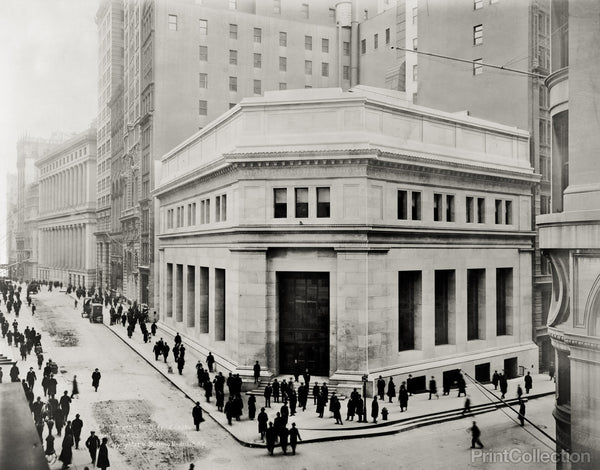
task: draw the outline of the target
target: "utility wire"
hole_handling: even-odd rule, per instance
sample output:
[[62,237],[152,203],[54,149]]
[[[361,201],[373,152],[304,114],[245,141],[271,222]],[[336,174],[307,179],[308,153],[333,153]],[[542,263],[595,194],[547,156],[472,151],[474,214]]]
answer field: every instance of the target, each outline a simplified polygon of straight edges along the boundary
[[[466,63],[467,63],[472,65],[476,63],[472,60],[469,60],[445,55],[411,49],[395,46],[391,46],[392,49],[396,49],[408,52],[434,57]],[[515,69],[503,66],[481,62],[476,62],[477,64],[482,66],[506,71],[520,74],[541,79],[545,79],[547,76],[527,71]]]
[[[485,387],[478,381],[462,370],[462,373],[476,386],[480,388],[484,392],[484,396],[493,403],[494,401],[488,396],[485,394],[490,394],[497,400],[501,401],[504,405],[512,410],[520,417],[520,413],[516,410],[503,399],[499,397],[493,392]],[[536,429],[555,444],[558,445],[557,440],[544,431],[538,426],[523,415],[523,419],[533,426]],[[550,449],[556,454],[556,449],[551,446],[532,433],[529,429],[523,427],[523,429],[539,442]],[[506,416],[514,422],[517,423],[516,419],[509,415],[503,408],[499,408]]]

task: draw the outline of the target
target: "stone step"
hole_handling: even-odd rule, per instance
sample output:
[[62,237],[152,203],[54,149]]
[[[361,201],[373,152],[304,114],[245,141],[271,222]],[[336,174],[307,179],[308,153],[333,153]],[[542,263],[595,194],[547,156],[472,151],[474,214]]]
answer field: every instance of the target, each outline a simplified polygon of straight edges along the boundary
[[[263,397],[264,396],[264,392],[266,385],[270,382],[260,381],[257,387],[247,391],[245,395],[251,395]],[[344,395],[339,394],[337,391],[337,386],[334,385],[330,387],[328,384],[328,397],[330,398],[334,392],[340,401],[347,399]],[[312,400],[313,397],[312,392],[312,385],[310,388],[308,396],[309,400]],[[295,383],[294,387],[297,392],[298,387]]]

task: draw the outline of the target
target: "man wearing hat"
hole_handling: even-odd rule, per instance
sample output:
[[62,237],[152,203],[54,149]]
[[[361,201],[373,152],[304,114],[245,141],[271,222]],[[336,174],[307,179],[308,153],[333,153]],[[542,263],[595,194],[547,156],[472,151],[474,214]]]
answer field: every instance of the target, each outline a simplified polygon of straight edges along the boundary
[[72,430],[75,443],[75,448],[78,449],[83,424],[83,422],[80,418],[80,414],[76,414],[76,418],[72,421],[71,426],[71,430]]
[[96,465],[95,464],[97,451],[100,445],[100,441],[98,437],[96,436],[94,431],[91,431],[90,435],[87,440],[85,444],[89,451],[92,460],[92,464]]

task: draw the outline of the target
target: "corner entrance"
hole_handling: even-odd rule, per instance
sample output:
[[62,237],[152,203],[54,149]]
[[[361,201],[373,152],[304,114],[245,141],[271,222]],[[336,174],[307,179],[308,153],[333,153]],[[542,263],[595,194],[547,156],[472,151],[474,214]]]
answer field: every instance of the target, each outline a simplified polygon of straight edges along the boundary
[[310,374],[314,376],[329,376],[329,370],[329,273],[315,272],[277,272],[279,303],[279,374],[293,374],[296,366],[301,372],[308,368]]

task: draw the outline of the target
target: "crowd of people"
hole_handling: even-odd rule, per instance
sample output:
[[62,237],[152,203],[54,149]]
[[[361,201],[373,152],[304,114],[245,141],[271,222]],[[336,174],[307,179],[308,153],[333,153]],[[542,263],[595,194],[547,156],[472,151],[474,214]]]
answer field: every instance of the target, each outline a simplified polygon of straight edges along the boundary
[[[21,301],[22,287],[13,283],[0,280],[0,292],[2,296],[0,303],[0,321],[2,336],[7,342],[9,348],[16,348],[23,364],[33,352],[36,356],[36,363],[42,376],[40,381],[33,366],[22,372],[16,362],[12,365],[9,373],[11,382],[21,382],[25,396],[29,404],[33,421],[41,442],[45,443],[44,451],[49,461],[59,459],[62,463],[62,468],[66,470],[73,462],[73,446],[78,451],[83,428],[83,422],[78,412],[71,420],[73,399],[79,397],[79,386],[75,375],[73,379],[71,393],[66,389],[60,396],[56,376],[59,366],[50,358],[44,363],[42,336],[35,328],[28,326],[21,332],[18,319],[21,312]],[[99,439],[92,430],[84,443],[90,455],[92,465],[105,470],[110,466],[108,455],[107,438]],[[62,285],[57,282],[40,281],[38,285],[47,285],[49,291]],[[31,315],[35,314],[36,308],[27,290],[27,300]],[[92,374],[92,385],[98,386],[100,377],[98,368]],[[57,458],[55,446],[56,437],[62,438],[59,456]],[[14,319],[11,324],[8,318],[9,314],[14,314]],[[3,372],[0,366],[0,383],[2,382]],[[6,310],[6,315],[3,311],[2,305]]]

